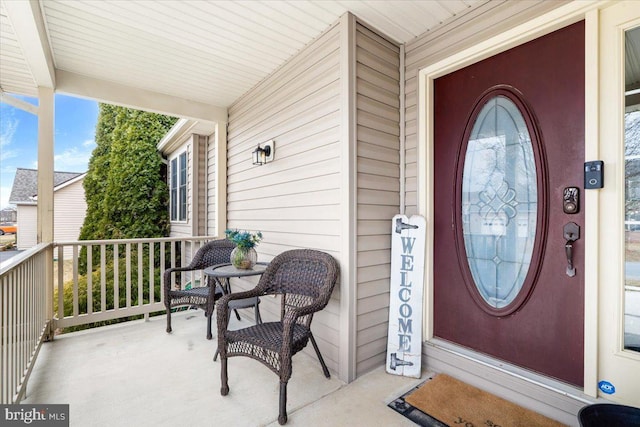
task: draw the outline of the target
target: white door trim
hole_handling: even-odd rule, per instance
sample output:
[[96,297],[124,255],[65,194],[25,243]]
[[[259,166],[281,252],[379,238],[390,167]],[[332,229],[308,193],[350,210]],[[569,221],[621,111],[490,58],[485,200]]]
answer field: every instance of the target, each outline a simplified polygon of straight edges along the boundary
[[594,264],[600,265],[599,278],[598,323],[599,337],[598,380],[608,381],[616,388],[615,394],[601,396],[614,401],[640,407],[640,353],[624,349],[624,291],[625,273],[624,269],[625,253],[624,218],[625,183],[624,130],[625,39],[625,31],[640,26],[640,5],[636,2],[620,2],[600,13],[600,61],[598,85],[598,115],[596,119],[599,124],[600,157],[605,163],[605,186],[599,193],[599,214],[603,220],[598,231],[599,251]]

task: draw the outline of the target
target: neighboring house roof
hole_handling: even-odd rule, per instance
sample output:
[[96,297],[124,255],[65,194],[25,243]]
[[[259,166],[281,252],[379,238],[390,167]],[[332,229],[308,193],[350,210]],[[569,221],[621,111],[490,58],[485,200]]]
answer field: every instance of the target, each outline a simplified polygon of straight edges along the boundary
[[[37,175],[38,171],[34,169],[17,168],[11,193],[9,199],[9,203],[14,204],[35,204],[34,198],[37,194]],[[86,174],[85,173],[69,172],[54,172],[54,188],[59,186],[69,181]]]

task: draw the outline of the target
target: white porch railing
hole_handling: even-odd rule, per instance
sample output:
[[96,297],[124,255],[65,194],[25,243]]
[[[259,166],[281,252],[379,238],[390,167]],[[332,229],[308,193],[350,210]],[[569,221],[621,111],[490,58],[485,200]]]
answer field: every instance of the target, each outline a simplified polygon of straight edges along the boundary
[[19,402],[26,390],[26,383],[42,343],[49,331],[50,319],[47,315],[47,290],[45,285],[47,281],[47,259],[51,259],[51,244],[40,244],[10,260],[0,271],[0,404]]
[[[202,244],[216,237],[203,237],[139,239],[64,242],[39,245],[14,257],[0,271],[0,389],[0,404],[17,403],[23,398],[27,382],[42,342],[50,336],[53,329],[97,323],[137,315],[145,315],[164,310],[162,283],[162,274],[166,268],[187,265]],[[181,287],[189,281],[203,281],[202,272],[181,275]],[[53,315],[53,297],[55,293],[57,309]],[[53,257],[53,272],[47,272]],[[47,287],[46,283],[53,283],[53,289]]]
[[[191,237],[186,239],[182,238],[133,239],[65,242],[56,242],[54,269],[56,269],[55,285],[57,304],[54,326],[60,328],[82,325],[138,315],[145,315],[164,310],[162,283],[162,275],[165,269],[178,265],[183,266],[188,264],[202,244],[212,239],[211,237]],[[191,275],[185,274],[181,276],[182,285],[191,280],[202,280],[200,271]],[[86,271],[92,271],[92,274],[82,274]]]

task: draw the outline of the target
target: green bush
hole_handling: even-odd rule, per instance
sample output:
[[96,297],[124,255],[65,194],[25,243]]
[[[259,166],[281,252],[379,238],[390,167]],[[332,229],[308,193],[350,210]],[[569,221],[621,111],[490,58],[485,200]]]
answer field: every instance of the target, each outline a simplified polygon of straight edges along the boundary
[[[108,104],[99,104],[99,113],[96,128],[96,146],[89,161],[89,167],[83,183],[87,205],[87,211],[80,235],[80,240],[97,240],[165,237],[169,235],[169,223],[168,206],[169,194],[162,157],[157,150],[157,144],[177,120],[176,118]],[[82,274],[87,273],[86,248],[82,248],[79,267]],[[93,253],[93,269],[99,266],[99,254]]]
[[[102,240],[165,237],[169,235],[168,201],[169,195],[162,158],[157,150],[157,144],[178,119],[172,117],[108,104],[99,104],[99,114],[96,126],[96,146],[90,159],[88,171],[83,183],[87,205],[85,220],[80,233],[80,240]],[[92,271],[88,271],[86,246],[81,248],[79,261],[78,308],[80,313],[87,313],[87,304],[91,303],[94,311],[101,311],[101,289],[100,250],[92,250]],[[108,246],[106,256],[110,260],[106,267],[106,310],[114,309],[114,263],[118,262],[118,307],[126,307],[126,273],[125,252],[119,252],[119,260],[113,260],[113,248]],[[137,248],[131,252],[132,267],[131,276],[131,306],[138,305],[140,299],[146,303],[149,298],[149,256],[145,251],[142,272],[137,271]],[[73,314],[73,282],[64,284],[63,296],[65,317]],[[155,253],[154,301],[160,301],[161,283],[159,267],[159,247]],[[130,320],[130,317],[67,329],[73,330]],[[92,299],[88,302],[87,291],[87,278],[90,273],[92,280]],[[145,286],[143,294],[138,296],[138,277],[139,273]]]

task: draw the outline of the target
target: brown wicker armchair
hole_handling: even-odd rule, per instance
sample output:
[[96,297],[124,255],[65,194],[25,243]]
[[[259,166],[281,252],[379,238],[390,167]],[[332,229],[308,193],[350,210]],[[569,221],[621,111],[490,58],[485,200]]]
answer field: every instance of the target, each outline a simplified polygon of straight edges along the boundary
[[207,327],[207,339],[212,339],[211,320],[216,301],[224,292],[217,286],[211,278],[207,278],[205,286],[198,287],[194,287],[190,289],[171,289],[171,273],[178,272],[201,270],[207,267],[219,264],[229,263],[231,253],[235,247],[234,243],[226,239],[219,239],[204,244],[196,253],[190,264],[185,267],[170,268],[165,270],[163,278],[164,288],[164,303],[166,308],[167,320],[167,326],[166,330],[169,334],[172,330],[171,323],[171,309],[176,307],[185,305],[197,307],[203,310],[208,322]]
[[[334,258],[328,254],[313,250],[288,250],[274,258],[254,289],[248,291],[228,294],[219,299],[217,304],[218,348],[221,359],[221,392],[223,396],[228,394],[227,358],[234,356],[247,356],[262,362],[280,377],[279,416],[278,420],[281,425],[287,422],[286,406],[287,396],[286,392],[287,384],[292,372],[292,356],[301,350],[311,341],[326,377],[331,377],[310,329],[313,314],[326,306],[330,298],[338,276],[339,267]],[[238,330],[227,330],[229,315],[229,302],[233,300],[275,294],[281,295],[281,320],[276,322],[267,322]]]

